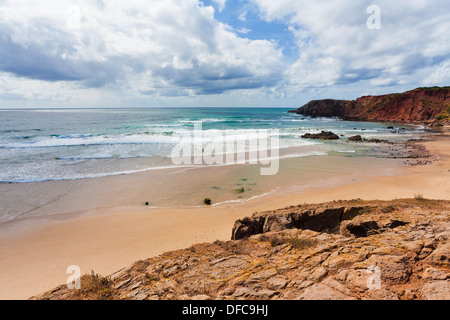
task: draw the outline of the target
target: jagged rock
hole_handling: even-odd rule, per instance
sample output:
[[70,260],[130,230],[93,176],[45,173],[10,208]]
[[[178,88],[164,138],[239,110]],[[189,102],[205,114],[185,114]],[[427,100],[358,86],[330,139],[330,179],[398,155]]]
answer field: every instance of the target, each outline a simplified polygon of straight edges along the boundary
[[365,237],[386,231],[388,229],[394,229],[409,223],[402,221],[395,219],[389,219],[385,221],[378,218],[379,221],[374,220],[373,217],[357,217],[355,219],[341,223],[340,230],[341,234],[348,236]]
[[341,224],[340,230],[341,234],[348,236],[365,237],[375,234],[379,231],[380,228],[377,222],[371,219],[367,220],[357,219],[353,219],[355,220],[345,222]]
[[263,233],[263,230],[264,220],[260,221],[257,221],[253,219],[249,218],[244,218],[244,219],[236,221],[232,231],[232,238],[233,240],[237,240],[247,238],[251,236],[252,235],[259,234]]
[[256,234],[278,231],[295,228],[300,229],[306,229],[316,231],[332,230],[339,227],[341,221],[351,219],[357,216],[368,212],[371,208],[360,206],[339,206],[339,204],[334,204],[334,206],[323,208],[316,206],[289,208],[277,213],[272,212],[258,213],[252,216],[236,221],[232,233],[232,240],[244,239]]

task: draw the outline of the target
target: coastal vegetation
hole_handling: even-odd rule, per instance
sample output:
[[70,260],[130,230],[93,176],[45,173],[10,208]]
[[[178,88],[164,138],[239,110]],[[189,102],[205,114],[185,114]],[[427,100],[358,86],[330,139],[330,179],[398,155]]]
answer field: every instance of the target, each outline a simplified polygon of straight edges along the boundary
[[245,188],[243,187],[241,188],[236,189],[233,191],[237,194],[241,194],[245,192]]

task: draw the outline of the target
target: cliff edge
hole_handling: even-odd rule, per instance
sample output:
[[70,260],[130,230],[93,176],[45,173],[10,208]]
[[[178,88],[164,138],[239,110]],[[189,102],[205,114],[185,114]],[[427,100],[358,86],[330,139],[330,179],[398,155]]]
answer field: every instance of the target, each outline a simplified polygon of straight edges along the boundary
[[367,96],[361,97],[355,100],[333,100],[329,99],[312,101],[298,109],[289,112],[305,116],[320,117],[337,117],[345,120],[362,121],[403,122],[417,122],[430,124],[448,121],[450,114],[450,87],[432,87],[428,88],[419,88],[403,93],[391,94],[376,96]]

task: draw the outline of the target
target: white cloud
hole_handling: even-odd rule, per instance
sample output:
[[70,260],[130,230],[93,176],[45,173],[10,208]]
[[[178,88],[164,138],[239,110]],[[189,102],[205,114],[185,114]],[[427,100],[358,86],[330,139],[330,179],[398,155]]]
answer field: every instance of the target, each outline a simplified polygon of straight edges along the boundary
[[215,1],[216,5],[217,3],[219,7],[219,11],[223,11],[223,10],[226,6],[227,0],[213,0],[214,3]]
[[450,60],[447,60],[439,65],[438,67],[433,70],[428,70],[428,73],[424,76],[423,85],[427,86],[434,85],[437,83],[443,83],[450,84]]
[[34,107],[38,106],[49,107],[73,107],[77,108],[84,107],[113,106],[113,107],[126,106],[121,102],[127,95],[126,90],[119,93],[112,88],[105,87],[100,90],[93,88],[88,88],[81,86],[77,83],[64,81],[55,82],[17,77],[10,74],[0,72],[0,106],[4,108],[7,107]]
[[247,34],[251,32],[252,32],[252,30],[244,27],[245,28],[240,28],[236,30],[237,32],[243,34]]
[[198,0],[106,1],[71,0],[30,2],[25,0],[7,0],[0,3],[0,71],[22,78],[53,82],[75,82],[87,88],[115,87],[121,90],[138,93],[175,96],[197,94],[214,94],[236,89],[260,88],[273,85],[279,80],[282,68],[282,54],[275,43],[264,40],[252,40],[241,38],[225,25],[214,19],[214,8],[202,5]]
[[238,18],[239,20],[244,22],[247,21],[247,16],[248,12],[247,11],[243,11],[243,12],[239,14]]
[[[331,0],[314,1],[300,0],[252,0],[260,10],[262,18],[268,21],[280,21],[286,23],[295,37],[299,51],[297,59],[285,74],[292,86],[315,87],[334,86],[371,80],[372,85],[417,84],[422,81],[419,75],[420,71],[429,68],[441,68],[442,60],[450,61],[450,8],[447,0],[425,0],[397,1],[379,0],[375,3],[381,8],[381,30],[369,30],[366,23],[369,16],[366,9],[375,2],[369,0],[362,1],[346,0],[335,1]],[[436,81],[444,77],[435,76]]]

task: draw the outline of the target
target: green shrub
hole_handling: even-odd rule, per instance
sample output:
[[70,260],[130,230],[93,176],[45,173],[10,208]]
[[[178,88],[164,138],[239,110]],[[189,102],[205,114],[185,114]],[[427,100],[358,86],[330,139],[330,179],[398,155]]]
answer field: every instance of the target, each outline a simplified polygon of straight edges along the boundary
[[245,190],[242,186],[242,188],[236,189],[234,191],[236,194],[240,194],[245,192]]

